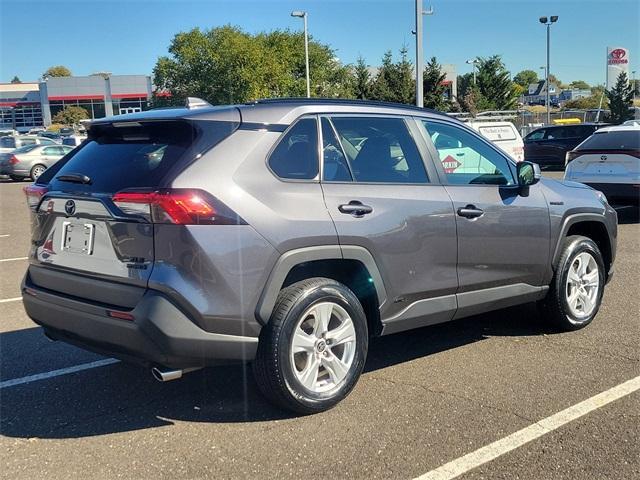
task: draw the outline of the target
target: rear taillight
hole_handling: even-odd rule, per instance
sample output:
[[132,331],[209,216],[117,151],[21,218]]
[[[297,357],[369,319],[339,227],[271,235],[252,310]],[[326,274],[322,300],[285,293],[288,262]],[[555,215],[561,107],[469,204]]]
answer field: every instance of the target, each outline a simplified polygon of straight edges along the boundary
[[146,192],[124,191],[116,193],[113,197],[114,204],[125,214],[140,216],[154,223],[168,223],[184,225],[234,225],[245,224],[244,220],[219,200],[203,191],[192,189],[164,189],[152,192]]
[[19,163],[19,159],[14,155],[11,155],[11,156],[8,163],[12,165],[15,165]]
[[27,199],[27,203],[30,208],[35,211],[40,202],[42,198],[48,191],[48,187],[46,186],[32,184],[24,187],[23,190]]
[[573,160],[582,154],[581,152],[575,151],[568,151],[565,156],[565,165],[566,165]]

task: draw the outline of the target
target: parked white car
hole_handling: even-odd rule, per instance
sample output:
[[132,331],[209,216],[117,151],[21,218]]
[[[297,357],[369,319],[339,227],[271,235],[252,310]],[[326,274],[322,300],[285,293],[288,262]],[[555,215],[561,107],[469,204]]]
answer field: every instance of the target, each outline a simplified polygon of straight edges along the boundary
[[59,145],[59,143],[51,139],[43,137],[23,135],[24,136],[8,136],[0,137],[0,153],[8,153],[13,151],[18,148],[29,145]]
[[467,124],[501,149],[515,160],[519,162],[524,160],[524,143],[522,137],[513,123],[506,121],[469,121]]
[[62,140],[62,144],[65,145],[75,147],[80,145],[87,137],[88,136],[76,135],[70,135],[72,136],[64,137]]
[[640,125],[620,125],[600,129],[577,146],[574,150],[567,152],[566,159],[565,179],[586,184],[602,192],[611,200],[636,203],[640,202]]

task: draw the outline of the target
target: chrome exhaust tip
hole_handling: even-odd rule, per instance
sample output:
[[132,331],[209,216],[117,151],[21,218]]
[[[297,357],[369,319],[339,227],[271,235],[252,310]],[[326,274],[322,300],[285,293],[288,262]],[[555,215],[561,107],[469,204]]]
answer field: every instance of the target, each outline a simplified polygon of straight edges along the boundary
[[155,379],[161,382],[165,382],[175,380],[181,378],[184,374],[192,371],[199,370],[201,367],[190,368],[186,369],[171,369],[157,366],[152,368],[151,371],[152,374]]

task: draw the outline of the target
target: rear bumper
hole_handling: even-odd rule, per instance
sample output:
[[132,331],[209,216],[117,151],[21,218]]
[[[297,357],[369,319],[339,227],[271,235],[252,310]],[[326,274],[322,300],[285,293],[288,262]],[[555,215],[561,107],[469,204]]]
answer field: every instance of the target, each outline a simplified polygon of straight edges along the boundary
[[251,361],[255,356],[259,338],[206,332],[193,323],[186,315],[162,294],[154,291],[147,291],[134,309],[127,312],[134,316],[134,320],[122,320],[107,316],[108,307],[83,302],[33,286],[26,277],[22,287],[23,301],[27,313],[31,319],[44,328],[47,335],[54,339],[65,341],[83,348],[127,361],[147,365],[161,365],[173,368],[185,368],[206,366],[228,361]]
[[608,200],[622,200],[636,203],[640,203],[640,186],[636,186],[639,184],[623,183],[585,183],[589,186],[604,193]]

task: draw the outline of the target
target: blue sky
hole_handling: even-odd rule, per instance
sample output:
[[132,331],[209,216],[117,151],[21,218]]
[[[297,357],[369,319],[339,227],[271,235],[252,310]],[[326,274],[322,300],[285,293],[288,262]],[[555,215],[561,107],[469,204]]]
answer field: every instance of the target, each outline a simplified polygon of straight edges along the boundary
[[[109,71],[115,74],[150,74],[158,56],[164,55],[174,34],[197,26],[205,29],[230,23],[251,32],[281,28],[300,29],[303,22],[288,15],[292,9],[308,10],[310,32],[317,40],[331,45],[344,63],[351,63],[362,53],[368,64],[378,65],[383,52],[391,48],[395,53],[405,43],[414,57],[414,38],[411,32],[414,25],[414,0],[383,0],[209,1],[94,0],[58,1],[0,0],[0,82],[7,82],[16,74],[24,81],[35,80],[51,65],[64,64],[79,76],[98,71]],[[515,73],[525,68],[538,69],[545,61],[545,28],[536,20],[543,15],[559,15],[559,22],[552,27],[551,71],[564,82],[581,79],[593,84],[604,83],[606,46],[623,46],[631,49],[632,70],[640,70],[640,0],[566,0],[544,1],[519,0],[425,0],[425,6],[433,5],[436,15],[425,18],[425,57],[435,55],[441,63],[455,63],[459,74],[471,71],[465,60],[478,56],[501,54],[508,68]]]

